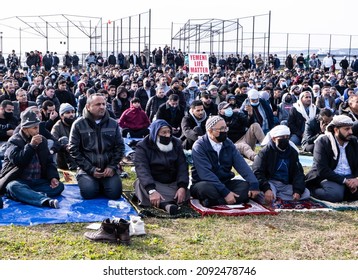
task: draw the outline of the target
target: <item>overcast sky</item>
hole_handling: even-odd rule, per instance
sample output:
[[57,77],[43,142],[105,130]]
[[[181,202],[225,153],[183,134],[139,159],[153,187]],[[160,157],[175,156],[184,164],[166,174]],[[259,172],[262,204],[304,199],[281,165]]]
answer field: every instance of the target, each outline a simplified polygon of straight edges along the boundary
[[[256,15],[267,14],[271,10],[271,33],[298,33],[358,35],[355,16],[352,11],[356,12],[358,7],[357,2],[353,1],[341,0],[333,5],[324,0],[276,1],[259,0],[241,1],[224,0],[218,1],[194,1],[190,0],[168,1],[146,0],[124,1],[115,0],[99,1],[74,1],[64,0],[58,1],[38,0],[34,2],[19,0],[14,2],[5,0],[1,4],[1,18],[16,16],[65,14],[76,15],[85,15],[97,17],[102,17],[103,21],[114,20],[145,12],[151,9],[152,15],[152,30],[162,30],[159,37],[157,32],[153,32],[152,44],[165,42],[170,43],[170,32],[171,24],[174,23],[174,31],[178,30],[181,25],[191,19],[207,19],[211,18],[224,19],[233,19]],[[4,49],[8,47],[4,41]],[[9,34],[4,34],[4,39]]]

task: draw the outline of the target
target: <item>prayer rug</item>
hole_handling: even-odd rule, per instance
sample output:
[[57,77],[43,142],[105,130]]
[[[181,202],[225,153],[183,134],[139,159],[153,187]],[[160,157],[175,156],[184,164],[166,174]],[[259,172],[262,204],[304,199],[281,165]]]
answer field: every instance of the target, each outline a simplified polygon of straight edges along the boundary
[[203,216],[212,215],[236,216],[251,215],[276,215],[277,213],[256,202],[251,200],[247,203],[240,204],[234,205],[221,205],[215,206],[208,208],[203,206],[198,199],[190,199],[190,206]]
[[338,211],[354,210],[358,210],[358,201],[354,201],[348,202],[347,201],[334,203],[332,202],[321,200],[312,197],[312,200],[318,203],[320,203],[324,205],[330,209]]
[[327,206],[320,202],[312,200],[311,198],[309,199],[302,200],[298,201],[287,201],[279,198],[272,204],[271,209],[272,209],[277,212],[286,211],[329,211],[332,209],[327,208]]
[[124,191],[123,195],[131,204],[138,213],[138,215],[144,218],[146,217],[167,218],[171,219],[180,218],[196,218],[201,216],[188,205],[186,204],[180,206],[179,211],[177,215],[171,215],[165,211],[161,209],[154,207],[144,207],[139,205],[139,203],[138,199],[134,193],[135,192],[129,191]]

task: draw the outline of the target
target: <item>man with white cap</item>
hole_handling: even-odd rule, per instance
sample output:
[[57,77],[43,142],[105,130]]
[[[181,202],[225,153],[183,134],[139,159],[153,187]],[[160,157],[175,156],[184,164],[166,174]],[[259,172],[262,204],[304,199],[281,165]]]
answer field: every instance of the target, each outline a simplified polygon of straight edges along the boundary
[[274,127],[274,118],[272,109],[267,101],[260,98],[259,92],[255,89],[248,90],[248,97],[243,103],[240,109],[242,111],[247,115],[250,125],[253,123],[259,123],[262,129],[265,134]]
[[336,115],[327,127],[325,134],[319,137],[315,143],[313,162],[313,166],[306,176],[306,185],[310,189],[312,197],[332,202],[353,201],[358,200],[358,147],[357,139],[353,134],[352,130],[353,122],[350,117],[343,115]]
[[290,129],[284,125],[278,125],[271,130],[266,136],[262,144],[266,144],[255,159],[253,166],[253,171],[258,180],[260,185],[260,190],[264,193],[265,203],[270,204],[278,198],[285,200],[298,200],[307,199],[310,197],[310,193],[306,187],[305,189],[305,178],[302,166],[299,161],[297,149],[293,143],[289,141]]
[[[200,200],[203,206],[208,207],[225,204],[232,204],[245,203],[251,198],[255,198],[259,192],[259,187],[258,182],[251,169],[240,154],[231,140],[226,138],[228,129],[225,120],[219,116],[213,116],[208,118],[206,125],[206,134],[194,143],[192,151],[193,164],[191,172],[193,185],[190,188],[190,192],[193,197]],[[234,179],[235,175],[231,168],[234,168],[245,180]]]
[[59,201],[53,197],[59,196],[64,189],[63,183],[59,182],[59,175],[51,154],[47,146],[47,141],[45,137],[39,134],[39,128],[40,120],[32,110],[26,110],[21,117],[21,130],[9,139],[8,147],[5,153],[4,164],[0,174],[0,192],[5,192],[8,197],[17,201],[37,206],[44,206],[54,208],[59,208]]

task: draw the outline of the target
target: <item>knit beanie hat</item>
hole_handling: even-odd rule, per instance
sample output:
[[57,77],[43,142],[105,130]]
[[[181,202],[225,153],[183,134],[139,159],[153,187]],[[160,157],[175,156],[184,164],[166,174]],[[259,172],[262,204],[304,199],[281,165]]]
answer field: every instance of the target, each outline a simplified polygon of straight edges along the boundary
[[218,116],[212,116],[208,118],[206,122],[206,131],[207,131],[212,128],[215,124],[222,120],[225,120],[222,117]]
[[173,78],[171,81],[171,85],[172,85],[177,82],[178,82],[180,81],[176,78]]
[[62,103],[60,106],[59,112],[60,116],[69,111],[75,111],[74,107],[71,104],[67,103]]

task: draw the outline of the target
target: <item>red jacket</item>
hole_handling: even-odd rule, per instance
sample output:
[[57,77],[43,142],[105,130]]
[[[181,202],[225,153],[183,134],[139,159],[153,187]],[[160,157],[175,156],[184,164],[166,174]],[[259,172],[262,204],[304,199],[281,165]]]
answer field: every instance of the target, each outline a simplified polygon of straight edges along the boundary
[[150,120],[149,119],[145,113],[140,107],[135,109],[131,103],[131,107],[125,110],[121,116],[118,122],[119,126],[123,129],[124,128],[128,128],[133,130],[137,130],[145,128],[148,128],[150,124]]

